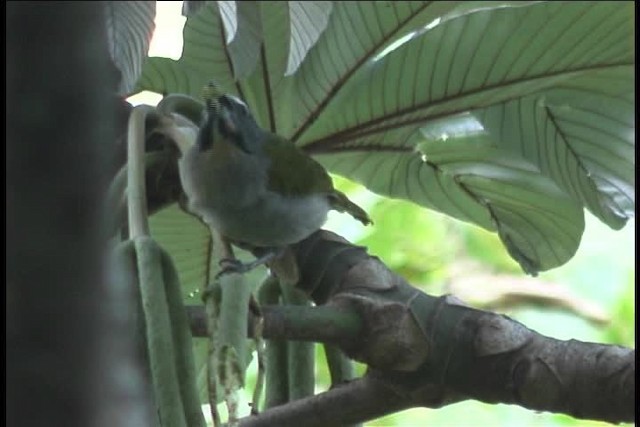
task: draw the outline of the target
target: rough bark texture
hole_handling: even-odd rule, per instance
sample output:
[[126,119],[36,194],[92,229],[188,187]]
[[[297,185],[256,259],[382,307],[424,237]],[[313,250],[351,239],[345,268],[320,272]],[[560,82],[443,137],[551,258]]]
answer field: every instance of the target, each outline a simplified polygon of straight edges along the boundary
[[[635,350],[618,346],[558,340],[544,336],[505,316],[469,307],[451,296],[432,297],[415,288],[389,270],[379,260],[331,233],[320,231],[294,247],[303,281],[296,285],[308,293],[319,306],[302,313],[289,307],[264,307],[264,337],[334,342],[349,356],[367,364],[371,368],[365,378],[314,397],[291,403],[244,420],[245,425],[292,425],[303,420],[319,420],[317,425],[332,425],[364,421],[404,408],[419,406],[434,408],[468,399],[494,403],[516,404],[534,410],[564,413],[575,417],[613,422],[632,421],[634,417],[635,371]],[[386,389],[385,399],[374,399],[374,404],[345,405],[350,394],[377,396],[381,386]],[[200,309],[191,308],[193,331],[197,330]]]

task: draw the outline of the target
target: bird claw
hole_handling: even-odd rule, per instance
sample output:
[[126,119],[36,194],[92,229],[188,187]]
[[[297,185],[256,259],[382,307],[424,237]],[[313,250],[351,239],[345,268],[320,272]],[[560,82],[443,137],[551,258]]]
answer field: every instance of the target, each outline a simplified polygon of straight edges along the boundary
[[217,279],[223,275],[232,273],[243,274],[250,271],[259,266],[266,264],[274,259],[282,256],[285,252],[285,248],[279,248],[275,249],[267,249],[262,252],[257,259],[248,263],[243,263],[239,260],[235,258],[222,258],[219,263],[221,270],[215,277]]
[[217,279],[224,275],[234,273],[238,274],[242,274],[250,271],[253,267],[250,263],[246,264],[237,259],[233,258],[225,258],[219,261],[219,266],[221,267],[221,271],[219,271],[215,277]]

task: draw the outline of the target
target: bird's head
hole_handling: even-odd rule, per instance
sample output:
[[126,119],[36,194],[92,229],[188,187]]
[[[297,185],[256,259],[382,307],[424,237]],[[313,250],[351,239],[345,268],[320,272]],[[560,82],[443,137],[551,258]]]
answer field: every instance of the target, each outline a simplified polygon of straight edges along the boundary
[[228,94],[222,94],[214,84],[210,83],[204,89],[203,94],[206,105],[204,116],[197,143],[201,151],[210,149],[219,141],[225,141],[240,150],[248,154],[255,153],[262,143],[264,136],[264,132],[258,125],[244,102],[235,96]]

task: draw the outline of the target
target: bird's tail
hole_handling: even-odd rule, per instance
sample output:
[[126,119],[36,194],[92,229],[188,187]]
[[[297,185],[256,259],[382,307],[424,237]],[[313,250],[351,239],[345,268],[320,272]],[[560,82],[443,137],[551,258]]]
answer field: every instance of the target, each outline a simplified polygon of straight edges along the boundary
[[354,203],[348,199],[346,195],[336,190],[331,194],[330,200],[332,208],[340,212],[345,212],[350,214],[354,218],[360,221],[365,225],[373,224],[373,223],[368,214],[364,210]]

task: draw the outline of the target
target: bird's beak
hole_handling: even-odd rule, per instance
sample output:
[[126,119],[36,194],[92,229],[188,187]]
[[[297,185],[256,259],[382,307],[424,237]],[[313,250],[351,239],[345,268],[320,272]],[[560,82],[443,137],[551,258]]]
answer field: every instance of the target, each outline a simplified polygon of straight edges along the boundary
[[220,90],[215,84],[214,82],[210,82],[202,88],[202,92],[201,94],[204,100],[210,100],[211,104],[214,109],[214,111],[218,109],[219,105],[219,98],[224,95]]

